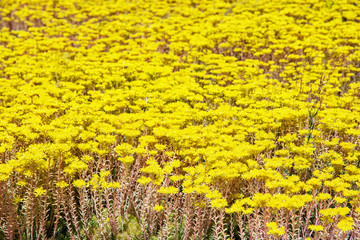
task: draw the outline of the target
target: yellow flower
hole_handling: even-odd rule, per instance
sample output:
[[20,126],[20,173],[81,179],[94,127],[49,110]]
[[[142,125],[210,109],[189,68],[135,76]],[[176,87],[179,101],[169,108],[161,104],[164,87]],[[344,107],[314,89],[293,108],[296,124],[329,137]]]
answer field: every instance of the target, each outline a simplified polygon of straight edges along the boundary
[[118,182],[114,182],[116,181],[109,183],[108,184],[108,188],[120,188],[121,186],[122,185]]
[[153,208],[155,211],[160,212],[165,209],[165,207],[161,205],[155,205]]
[[69,184],[68,185],[65,181],[61,181],[55,184],[57,185],[57,186],[61,188],[64,188],[68,186]]
[[322,225],[309,225],[309,227],[307,227],[311,230],[316,232],[321,231],[324,229]]
[[331,198],[331,195],[327,193],[319,193],[316,198],[317,201],[327,200]]
[[120,145],[116,146],[114,150],[115,150],[116,153],[120,156],[128,155],[133,153],[133,149],[131,145],[127,143],[123,143]]
[[155,148],[160,151],[164,151],[166,149],[166,145],[160,144],[155,144]]
[[179,189],[175,187],[171,186],[167,187],[162,187],[158,190],[156,191],[160,193],[169,195],[170,194],[174,194],[178,193]]
[[281,235],[285,234],[285,227],[278,227],[278,224],[275,222],[270,222],[266,223],[266,225],[268,229],[268,235],[283,236]]
[[128,164],[129,164],[133,162],[134,162],[134,157],[132,156],[126,156],[118,159],[123,163]]
[[145,185],[150,182],[152,181],[152,179],[148,177],[142,176],[136,181],[139,183],[143,185]]
[[226,199],[221,198],[219,199],[215,199],[211,200],[211,207],[219,209],[223,208],[227,206],[227,202]]
[[213,191],[209,191],[211,192],[206,193],[206,197],[210,199],[221,199],[222,197],[222,195],[219,191],[215,190]]
[[19,195],[15,195],[13,201],[14,204],[17,204],[23,201],[23,197],[22,199]]
[[[23,193],[33,178],[42,184],[48,175],[56,172],[65,173],[66,183],[60,175],[56,186],[61,189],[71,182],[74,187],[91,189],[101,195],[109,188],[119,188],[121,184],[112,180],[122,174],[121,178],[128,179],[138,175],[137,183],[158,188],[158,194],[170,195],[191,194],[191,198],[205,197],[197,206],[208,204],[215,208],[224,208],[229,213],[250,214],[257,209],[261,214],[269,209],[280,212],[291,210],[296,214],[315,200],[321,208],[345,205],[350,209],[354,209],[359,200],[360,172],[357,165],[360,154],[358,150],[360,109],[359,92],[359,25],[360,12],[352,1],[294,1],[287,5],[285,0],[232,3],[226,0],[212,1],[142,1],[140,5],[130,1],[79,1],[11,0],[0,2],[1,27],[0,48],[0,182],[15,194]],[[349,212],[347,208],[320,209],[324,221],[344,220]],[[269,225],[269,233],[280,239],[284,228],[273,223]],[[37,187],[36,196],[47,196],[44,189]],[[236,197],[234,192],[244,196]]]
[[44,187],[37,187],[39,188],[35,188],[34,193],[35,197],[41,196],[46,194],[46,190],[44,189],[42,188]]
[[74,180],[72,184],[74,187],[82,188],[86,186],[86,182],[85,181],[81,179],[76,179],[78,180]]
[[341,203],[340,204],[345,202],[346,200],[346,198],[339,197],[335,197],[333,198],[335,202],[336,201],[337,203]]
[[337,226],[340,230],[345,232],[347,231],[351,231],[353,228],[353,218],[351,217],[346,217],[339,221],[339,224],[338,222]]
[[26,181],[22,180],[21,180],[17,182],[17,185],[20,186],[24,186],[28,183]]

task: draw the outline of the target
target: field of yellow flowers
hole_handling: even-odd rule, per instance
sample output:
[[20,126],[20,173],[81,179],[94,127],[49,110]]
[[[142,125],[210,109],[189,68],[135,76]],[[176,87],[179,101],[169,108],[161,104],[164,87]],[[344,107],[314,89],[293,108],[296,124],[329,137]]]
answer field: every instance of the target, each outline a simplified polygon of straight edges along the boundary
[[360,0],[63,0],[0,0],[0,239],[60,239],[114,240],[119,239],[200,239],[294,239],[360,239]]

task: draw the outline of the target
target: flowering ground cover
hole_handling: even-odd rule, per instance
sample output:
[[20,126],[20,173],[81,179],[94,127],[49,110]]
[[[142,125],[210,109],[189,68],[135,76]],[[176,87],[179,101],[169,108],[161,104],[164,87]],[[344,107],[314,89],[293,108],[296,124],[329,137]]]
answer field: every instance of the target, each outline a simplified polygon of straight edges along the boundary
[[1,0],[0,8],[0,239],[273,239],[360,239],[360,146],[360,2],[356,0],[221,0],[122,0]]

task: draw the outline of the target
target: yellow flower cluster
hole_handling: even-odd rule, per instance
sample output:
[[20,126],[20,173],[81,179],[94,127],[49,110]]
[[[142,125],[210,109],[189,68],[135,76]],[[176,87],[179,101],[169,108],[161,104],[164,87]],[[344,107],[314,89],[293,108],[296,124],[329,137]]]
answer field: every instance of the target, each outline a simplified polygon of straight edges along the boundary
[[309,229],[316,232],[321,231],[324,229],[323,226],[319,225],[309,225]]
[[160,205],[155,205],[153,208],[155,211],[160,212],[163,210],[164,210],[165,207]]
[[[120,187],[120,183],[116,182],[110,182],[106,181],[106,177],[110,175],[110,172],[101,170],[100,174],[94,174],[93,176],[90,180],[86,185],[91,187],[93,191],[105,189],[114,188],[118,188]],[[84,181],[80,179],[79,180],[75,180],[73,183],[74,186],[79,187],[79,188],[84,187]]]
[[[343,218],[338,224],[338,228],[347,231],[352,223],[347,216],[359,203],[360,170],[359,166],[360,156],[360,8],[352,1],[341,0],[325,1],[315,0],[235,1],[213,0],[188,1],[184,0],[170,1],[36,0],[7,0],[0,3],[0,183],[17,182],[17,202],[24,197],[30,182],[34,183],[35,196],[43,196],[49,175],[58,177],[57,187],[64,188],[71,186],[95,190],[121,187],[116,180],[120,174],[130,174],[134,168],[140,173],[136,183],[142,185],[153,184],[157,192],[166,195],[188,194],[205,196],[208,207],[225,209],[227,213],[250,214],[259,209],[270,209],[274,211],[300,211],[308,206],[318,206],[324,223],[337,214]],[[273,222],[268,224],[269,234],[281,236],[286,230]],[[309,230],[321,231],[320,225],[310,225]],[[155,206],[155,211],[161,211],[163,207]]]
[[278,227],[278,224],[275,222],[270,222],[265,225],[268,227],[268,233],[269,235],[282,236],[285,232],[285,228],[283,227]]
[[38,187],[40,188],[36,188],[34,191],[35,198],[36,197],[41,196],[45,194],[46,194],[46,190],[44,189],[42,188],[44,187]]
[[352,230],[353,226],[353,221],[354,221],[352,217],[346,217],[344,218],[340,221],[339,222],[337,225],[337,226],[340,230],[345,232],[348,231]]

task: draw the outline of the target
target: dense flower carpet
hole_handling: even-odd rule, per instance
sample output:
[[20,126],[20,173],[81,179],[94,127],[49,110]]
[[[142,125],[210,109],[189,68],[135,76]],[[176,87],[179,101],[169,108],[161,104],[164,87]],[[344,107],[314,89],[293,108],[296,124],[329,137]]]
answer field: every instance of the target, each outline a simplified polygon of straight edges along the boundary
[[145,239],[360,239],[360,128],[360,1],[355,0],[124,0],[1,0],[0,5],[0,239]]

